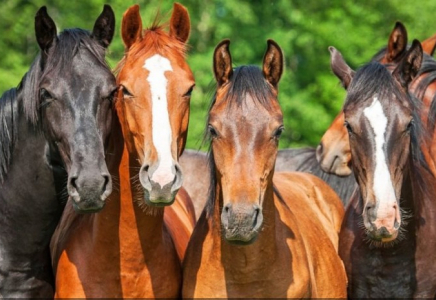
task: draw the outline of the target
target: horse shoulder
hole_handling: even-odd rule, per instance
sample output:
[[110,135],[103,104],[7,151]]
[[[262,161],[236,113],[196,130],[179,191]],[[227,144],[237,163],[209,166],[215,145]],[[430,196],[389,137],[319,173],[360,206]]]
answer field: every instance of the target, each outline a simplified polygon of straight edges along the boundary
[[[337,246],[337,236],[340,231],[342,222],[344,215],[344,207],[339,197],[330,186],[321,179],[308,173],[298,172],[293,172],[287,173],[277,173],[274,178],[274,183],[279,184],[286,189],[299,189],[306,196],[301,199],[305,202],[298,206],[298,210],[303,210],[314,215],[319,222],[327,229],[332,232]],[[284,200],[293,207],[294,203],[291,199],[285,197]]]
[[338,235],[344,211],[339,198],[325,182],[309,174],[294,172],[296,173],[278,173],[274,178],[274,184],[282,199],[275,202],[286,207],[281,209],[282,219],[286,219],[285,215],[292,216],[294,224],[287,221],[295,235],[300,234],[303,242],[303,249],[297,251],[305,251],[310,277],[311,297],[345,297],[347,281],[344,266],[337,253],[338,245]]
[[195,210],[191,200],[189,196],[186,191],[182,187],[178,193],[173,204],[169,206],[165,207],[164,220],[166,226],[171,236],[178,254],[180,261],[184,261],[183,260],[187,246],[195,225]]

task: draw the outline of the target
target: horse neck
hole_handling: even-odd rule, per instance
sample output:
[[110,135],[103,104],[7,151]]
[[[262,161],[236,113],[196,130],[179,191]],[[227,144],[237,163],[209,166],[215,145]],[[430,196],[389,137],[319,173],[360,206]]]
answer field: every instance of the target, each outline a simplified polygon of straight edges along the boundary
[[240,246],[238,245],[232,245],[223,240],[221,233],[221,213],[220,208],[223,207],[223,201],[220,184],[218,181],[216,187],[215,203],[212,216],[209,219],[209,228],[212,228],[211,232],[213,243],[213,250],[221,256],[221,261],[225,269],[229,270],[233,269],[237,272],[249,272],[254,269],[260,271],[264,268],[268,268],[275,260],[277,255],[276,234],[276,225],[278,214],[275,206],[274,191],[272,181],[268,186],[265,192],[263,208],[263,213],[264,223],[262,228],[256,241],[249,245]]
[[[137,175],[141,166],[138,162],[138,156],[129,152],[125,144],[123,143],[120,155],[114,155],[108,166],[113,180],[113,192],[106,201],[106,205],[102,211],[94,216],[94,228],[99,228],[98,232],[102,235],[102,240],[109,240],[116,237],[118,240],[118,235],[114,235],[114,230],[118,232],[120,241],[135,244],[126,244],[125,247],[134,249],[137,243],[145,241],[149,242],[152,239],[160,239],[162,235],[163,221],[163,208],[152,208],[143,206],[143,195]],[[116,139],[114,139],[114,147],[116,143]]]
[[[0,265],[0,269],[8,268],[10,263],[17,273],[22,264],[27,271],[31,260],[32,267],[41,266],[46,267],[49,262],[49,256],[48,247],[50,239],[60,218],[64,204],[63,187],[57,185],[57,178],[65,178],[65,172],[55,167],[51,168],[47,165],[45,149],[46,143],[44,135],[38,126],[33,125],[27,118],[22,109],[22,99],[13,99],[10,107],[3,107],[0,111],[0,118],[2,125],[0,129],[2,136],[5,132],[11,137],[10,144],[3,143],[0,147],[3,151],[0,155],[7,155],[7,151],[10,151],[11,162],[6,166],[5,179],[3,184],[0,179],[0,231],[0,257],[4,258],[4,263]],[[25,178],[26,183],[22,185]],[[1,162],[0,167],[4,167]]]

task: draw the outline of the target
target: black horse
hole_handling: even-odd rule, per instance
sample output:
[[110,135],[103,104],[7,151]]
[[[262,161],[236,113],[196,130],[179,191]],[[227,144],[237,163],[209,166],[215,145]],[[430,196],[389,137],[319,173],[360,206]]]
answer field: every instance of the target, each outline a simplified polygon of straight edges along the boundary
[[105,5],[103,11],[96,21],[92,33],[79,29],[64,30],[58,37],[56,26],[43,6],[37,13],[35,19],[36,38],[42,53],[37,57],[17,88],[5,92],[0,101],[0,297],[8,298],[23,297],[27,298],[40,297],[48,298],[53,297],[54,282],[49,251],[49,243],[63,210],[67,198],[70,197],[78,212],[92,212],[102,208],[106,197],[111,193],[111,179],[105,162],[109,157],[109,135],[117,119],[112,108],[112,98],[116,90],[116,81],[105,61],[105,53],[114,35],[115,19],[111,6]]

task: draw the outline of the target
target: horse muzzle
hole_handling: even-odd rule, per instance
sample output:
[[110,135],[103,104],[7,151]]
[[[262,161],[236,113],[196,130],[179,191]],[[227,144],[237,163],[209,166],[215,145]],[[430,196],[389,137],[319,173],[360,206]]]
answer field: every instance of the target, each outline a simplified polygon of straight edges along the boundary
[[174,202],[176,194],[182,185],[183,179],[182,173],[179,165],[176,163],[169,168],[163,171],[155,167],[150,167],[147,165],[142,166],[140,172],[140,181],[144,191],[144,200],[146,204],[151,206],[160,207],[171,205]]
[[92,213],[100,211],[104,207],[106,198],[112,193],[112,182],[109,174],[104,172],[104,173],[86,176],[86,175],[75,174],[69,177],[67,187],[69,195],[72,200],[74,209],[80,213]]
[[257,239],[259,231],[263,222],[263,216],[261,208],[257,205],[236,205],[228,204],[225,205],[221,214],[222,230],[223,236],[226,241],[232,244],[245,245],[253,243]]

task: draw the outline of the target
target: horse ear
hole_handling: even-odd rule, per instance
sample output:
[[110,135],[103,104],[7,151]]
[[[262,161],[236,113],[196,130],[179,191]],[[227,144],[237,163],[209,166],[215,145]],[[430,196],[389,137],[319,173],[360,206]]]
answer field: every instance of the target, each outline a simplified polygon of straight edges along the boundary
[[92,34],[92,37],[96,39],[104,48],[107,48],[110,44],[114,35],[115,27],[115,16],[111,6],[105,4],[102,12],[95,22]]
[[401,60],[399,64],[393,72],[392,74],[400,83],[403,88],[407,91],[409,83],[414,79],[418,72],[421,67],[423,56],[423,51],[420,42],[416,40],[414,40],[410,48],[403,59]]
[[126,49],[129,49],[133,43],[142,38],[142,20],[139,11],[139,5],[135,4],[127,9],[123,16],[121,30],[122,34],[122,38]]
[[387,51],[385,55],[386,62],[389,63],[393,62],[399,59],[406,50],[407,42],[408,38],[406,29],[404,25],[400,22],[396,22],[393,30],[390,35],[388,42],[388,46]]
[[170,35],[176,38],[180,41],[184,43],[188,40],[190,33],[190,18],[187,9],[179,3],[174,3],[173,10],[170,22],[170,32],[169,30]]
[[213,63],[214,67],[214,75],[219,87],[228,82],[230,78],[233,73],[232,64],[232,60],[231,55],[229,49],[230,40],[226,39],[218,44],[215,49],[214,54],[214,59]]
[[267,49],[264,56],[263,63],[263,74],[267,81],[277,89],[278,83],[282,75],[283,71],[284,59],[283,54],[281,49],[275,41],[269,39],[267,42]]
[[333,72],[341,81],[344,88],[347,89],[353,77],[354,77],[355,71],[350,68],[345,61],[341,53],[335,48],[331,46],[327,49],[329,49],[331,56],[331,68]]
[[57,31],[56,26],[52,18],[48,15],[47,10],[45,6],[42,6],[37,12],[35,16],[35,30],[36,38],[40,48],[43,52],[47,52],[47,51],[53,44],[57,38]]
[[431,37],[427,39],[421,43],[423,50],[423,52],[429,54],[427,55],[433,56],[436,48],[436,34]]

